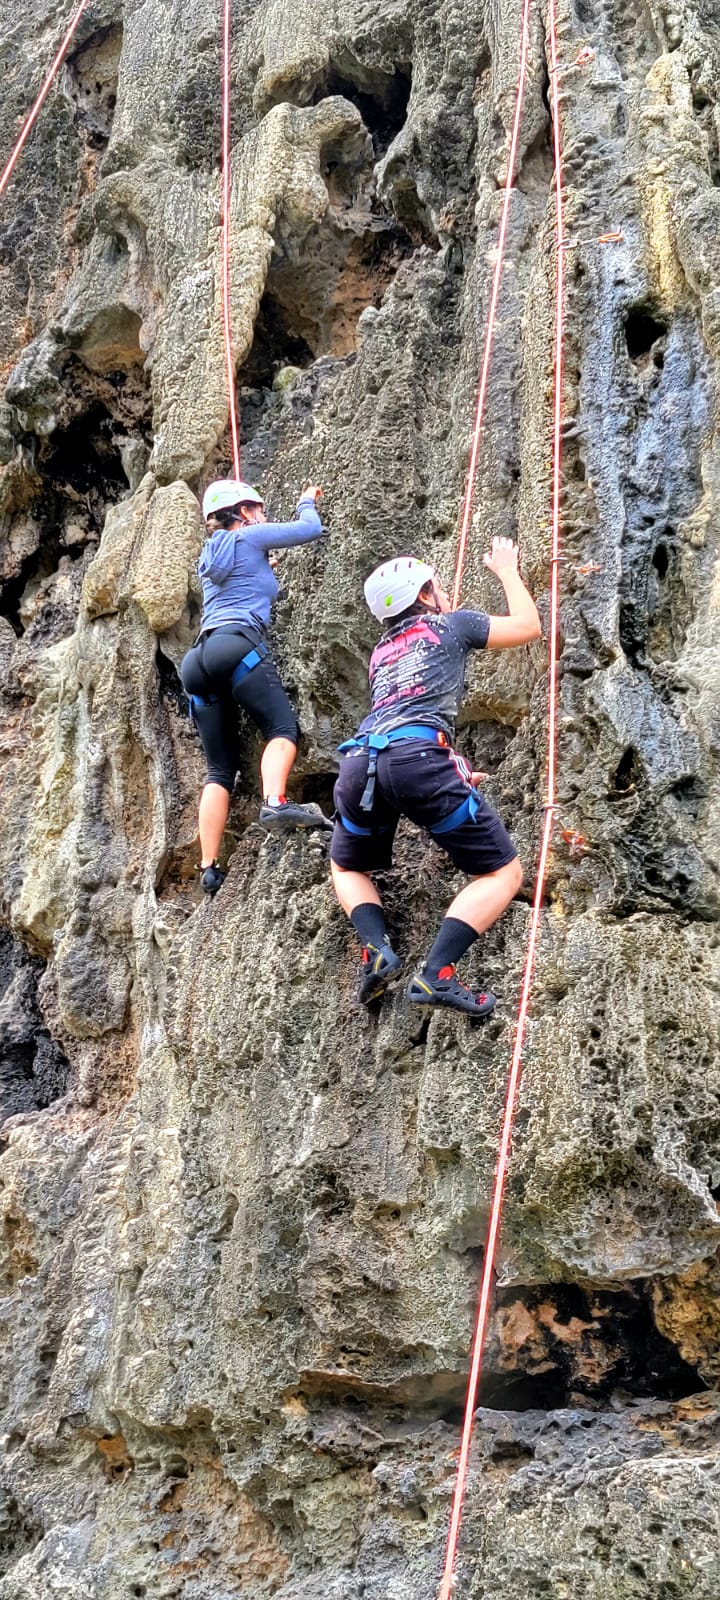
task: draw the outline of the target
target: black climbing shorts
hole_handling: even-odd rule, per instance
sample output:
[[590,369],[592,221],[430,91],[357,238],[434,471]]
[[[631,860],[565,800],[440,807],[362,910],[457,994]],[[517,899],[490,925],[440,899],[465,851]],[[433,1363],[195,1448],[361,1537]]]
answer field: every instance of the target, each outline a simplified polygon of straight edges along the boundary
[[[372,811],[364,812],[359,806],[367,778],[368,750],[352,750],[341,756],[341,766],[333,794],[337,815],[331,846],[331,859],[341,868],[368,874],[391,867],[394,838],[400,815],[431,832],[472,794],[478,804],[474,817],[468,817],[449,830],[435,835],[435,841],[450,857],[453,863],[468,875],[481,876],[495,872],[516,858],[516,850],[504,826],[481,795],[471,788],[468,764],[453,749],[417,739],[395,743],[379,753]],[[368,834],[354,834],[346,823],[372,831]]]
[[208,769],[207,782],[217,784],[232,792],[240,762],[238,706],[245,710],[266,740],[282,737],[298,744],[298,722],[271,657],[267,655],[233,686],[231,676],[244,657],[258,645],[261,635],[252,631],[221,627],[207,634],[184,656],[180,671],[184,688],[192,702],[193,716],[199,732]]

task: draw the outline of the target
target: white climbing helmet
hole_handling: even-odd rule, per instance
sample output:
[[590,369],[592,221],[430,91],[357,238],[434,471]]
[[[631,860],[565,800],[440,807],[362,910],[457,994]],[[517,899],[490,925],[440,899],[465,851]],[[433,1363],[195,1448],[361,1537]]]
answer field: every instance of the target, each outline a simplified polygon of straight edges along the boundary
[[264,506],[263,498],[254,487],[242,481],[229,479],[216,481],[210,484],[204,493],[202,505],[202,511],[205,521],[214,513],[239,504],[248,503]]
[[365,597],[370,610],[379,621],[397,615],[413,604],[422,588],[435,577],[434,568],[412,557],[402,557],[392,561],[384,563],[373,571],[364,584]]

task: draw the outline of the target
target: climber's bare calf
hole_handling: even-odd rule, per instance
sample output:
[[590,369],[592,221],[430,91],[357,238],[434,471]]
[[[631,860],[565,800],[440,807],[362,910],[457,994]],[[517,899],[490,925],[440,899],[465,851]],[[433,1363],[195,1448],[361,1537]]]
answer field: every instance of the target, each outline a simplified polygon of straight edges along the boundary
[[[478,936],[488,930],[498,919],[522,886],[523,872],[520,860],[516,857],[498,871],[474,879],[454,898],[446,914],[467,923]],[[369,904],[382,905],[380,896],[371,878],[367,875],[342,869],[335,862],[331,862],[331,872],[337,900],[349,918],[359,906]]]
[[454,899],[423,965],[409,984],[408,996],[415,1004],[449,1006],[475,1016],[488,1016],[495,1004],[493,995],[472,993],[455,975],[455,965],[476,939],[498,919],[522,884],[523,872],[509,834],[475,787],[477,777],[452,747],[454,723],[463,690],[467,653],[472,649],[513,647],[540,637],[540,622],[535,604],[518,574],[518,548],[509,540],[496,538],[484,561],[503,583],[510,615],[497,617],[469,611],[454,612],[434,570],[411,558],[401,558],[374,571],[364,589],[374,615],[392,619],[370,662],[372,709],[355,740],[348,741],[334,793],[338,817],[332,843],[332,878],[337,897],[364,945],[360,997],[366,1002],[378,997],[400,969],[400,960],[389,944],[381,900],[370,874],[390,867],[395,830],[401,814],[425,828],[471,880]]

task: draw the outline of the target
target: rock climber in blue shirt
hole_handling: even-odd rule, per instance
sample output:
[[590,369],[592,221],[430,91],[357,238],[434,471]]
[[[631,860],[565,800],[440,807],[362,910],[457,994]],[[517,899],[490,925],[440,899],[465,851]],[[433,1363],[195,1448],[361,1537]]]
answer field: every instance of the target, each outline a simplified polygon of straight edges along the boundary
[[272,606],[279,587],[270,562],[269,551],[316,541],[324,531],[315,505],[321,490],[309,485],[298,502],[298,520],[284,525],[266,521],[262,497],[252,486],[234,479],[211,483],[203,498],[203,513],[210,532],[198,562],[204,600],[200,635],[181,663],[181,675],[209,768],[199,807],[202,888],[213,896],[225,880],[217,861],[239,762],[238,708],[242,706],[267,740],[260,765],[264,797],[258,819],[269,830],[277,833],[331,826],[318,812],[286,799],[285,787],[297,753],[298,721],[268,650],[266,638]]
[[377,568],[365,582],[366,603],[386,628],[369,661],[371,708],[356,737],[340,747],[344,754],[334,794],[337,816],[331,849],[332,880],[339,903],[350,918],[363,946],[359,998],[366,1003],[378,998],[401,970],[400,959],[389,943],[381,900],[371,875],[391,866],[395,831],[401,815],[424,828],[471,879],[453,901],[425,961],[408,984],[407,997],[419,1006],[447,1006],[478,1018],[490,1015],[496,1002],[493,994],[473,992],[456,977],[455,966],[476,939],[496,921],[522,884],[523,872],[510,836],[475,786],[479,778],[453,748],[455,722],[463,693],[467,657],[470,650],[505,648],[529,643],[540,636],[539,612],[518,571],[518,548],[510,539],[496,537],[484,561],[503,586],[510,615],[498,616],[467,610],[455,611],[433,568],[411,557],[400,557]]

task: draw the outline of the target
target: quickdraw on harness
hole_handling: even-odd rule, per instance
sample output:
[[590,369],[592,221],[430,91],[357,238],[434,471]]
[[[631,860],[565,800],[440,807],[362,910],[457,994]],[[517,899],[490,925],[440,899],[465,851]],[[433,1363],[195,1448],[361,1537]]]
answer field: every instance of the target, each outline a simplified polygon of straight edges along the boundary
[[[269,653],[269,648],[263,641],[259,641],[257,645],[244,656],[236,666],[228,679],[231,690],[235,688]],[[189,713],[191,720],[196,721],[195,713],[198,706],[217,704],[221,697],[212,693],[205,696],[189,696]]]

